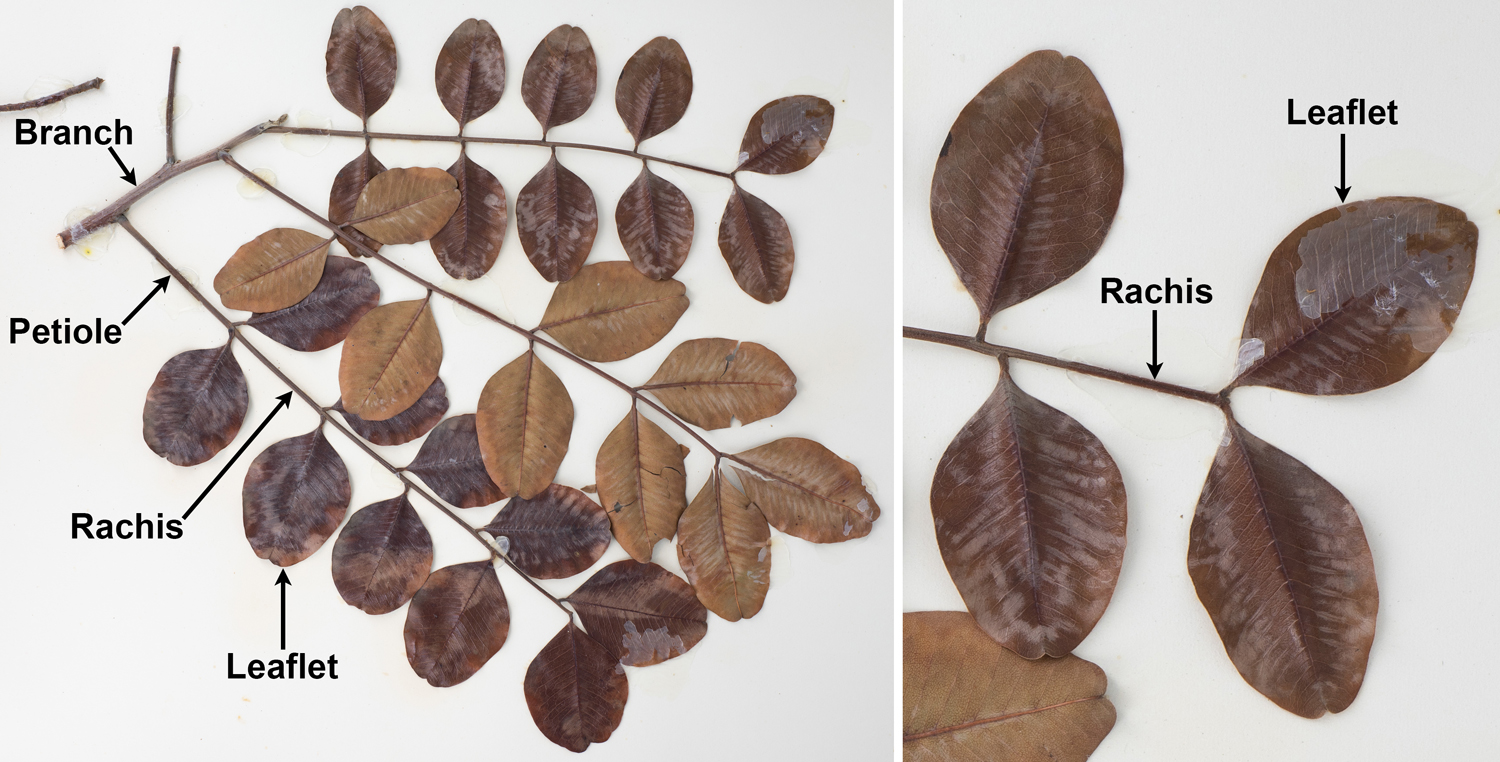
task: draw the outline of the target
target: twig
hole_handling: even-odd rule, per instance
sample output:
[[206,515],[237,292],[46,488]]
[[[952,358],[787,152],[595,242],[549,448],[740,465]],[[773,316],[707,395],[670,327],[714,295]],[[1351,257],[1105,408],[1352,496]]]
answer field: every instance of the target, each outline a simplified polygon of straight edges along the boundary
[[0,112],[20,111],[45,106],[60,101],[77,94],[98,88],[103,84],[104,80],[100,78],[94,78],[82,84],[36,99],[19,103],[0,105]]
[[172,52],[169,76],[169,82],[165,114],[165,128],[166,156],[165,165],[169,166],[176,163],[174,136],[175,91],[180,49],[174,45]]

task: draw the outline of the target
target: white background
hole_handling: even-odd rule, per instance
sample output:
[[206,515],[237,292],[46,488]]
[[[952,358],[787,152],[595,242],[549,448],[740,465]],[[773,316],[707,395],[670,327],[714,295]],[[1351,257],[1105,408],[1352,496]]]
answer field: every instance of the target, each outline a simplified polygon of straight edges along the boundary
[[[1192,280],[1213,285],[1213,303],[1160,307],[1162,380],[1212,391],[1228,381],[1244,315],[1269,253],[1301,221],[1337,203],[1339,126],[1287,126],[1286,103],[1398,102],[1400,125],[1347,127],[1350,201],[1386,195],[1423,195],[1465,210],[1481,231],[1475,280],[1452,337],[1423,368],[1393,387],[1346,398],[1312,398],[1261,389],[1239,390],[1232,401],[1243,426],[1306,463],[1342,491],[1360,513],[1375,559],[1381,597],[1377,632],[1363,689],[1348,711],[1311,722],[1282,711],[1243,682],[1228,659],[1185,571],[1188,528],[1223,422],[1214,408],[1017,362],[1016,381],[1029,392],[1079,420],[1101,438],[1121,468],[1129,497],[1128,545],[1114,602],[1076,653],[1104,668],[1119,718],[1094,760],[1492,759],[1500,742],[1494,681],[1500,670],[1500,650],[1493,648],[1500,607],[1494,591],[1500,560],[1493,548],[1500,521],[1487,480],[1495,470],[1497,403],[1493,378],[1500,369],[1500,267],[1496,266],[1500,100],[1494,98],[1500,9],[1480,3],[1255,3],[1237,11],[1200,3],[945,3],[907,4],[904,24],[904,308],[906,324],[971,335],[978,315],[931,233],[927,194],[937,153],[959,109],[994,77],[1032,50],[1052,48],[1086,61],[1112,101],[1123,138],[1126,178],[1118,215],[1098,257],[1070,280],[994,318],[989,340],[1145,375],[1150,349],[1150,306],[1101,306],[1100,277],[1139,283]],[[904,609],[963,609],[936,549],[927,497],[933,470],[946,445],[994,387],[994,361],[961,350],[909,341],[904,348]]]
[[[372,120],[373,130],[452,133],[455,126],[434,94],[436,52],[453,28],[470,15],[489,19],[504,43],[510,82],[499,108],[470,125],[470,135],[540,136],[517,90],[535,43],[560,22],[582,26],[599,60],[599,97],[584,119],[552,130],[555,140],[630,145],[613,107],[613,85],[628,56],[657,34],[679,39],[694,66],[695,92],[685,118],[642,150],[715,168],[730,168],[749,117],[766,101],[794,93],[820,94],[838,107],[832,139],[815,165],[793,176],[744,178],[744,185],[785,214],[796,238],[797,269],[786,301],[762,306],[737,289],[716,247],[716,231],[728,188],[724,180],[660,166],[656,171],[688,192],[698,221],[692,256],[679,274],[694,304],[666,341],[609,370],[640,384],[680,340],[717,335],[764,343],[782,355],[799,377],[797,399],[775,418],[709,435],[726,452],[793,435],[814,437],[859,467],[886,514],[867,539],[824,547],[777,535],[769,600],[756,619],[731,625],[712,617],[708,635],[687,657],[630,673],[630,700],[613,739],[590,750],[590,759],[884,759],[892,748],[894,488],[892,341],[893,14],[869,3],[792,2],[741,5],[694,2],[488,4],[388,3],[374,8],[394,34],[401,65],[395,96]],[[180,469],[155,456],[141,441],[141,405],[158,367],[177,352],[221,344],[224,330],[176,284],[133,319],[119,346],[0,345],[0,482],[9,488],[0,527],[7,539],[0,730],[17,758],[160,757],[265,758],[499,755],[515,759],[571,759],[537,732],[523,700],[522,679],[529,661],[564,623],[558,612],[508,571],[500,572],[513,615],[508,643],[478,674],[457,688],[433,689],[410,671],[402,643],[403,610],[372,618],[342,603],[328,572],[332,541],[290,572],[288,646],[316,658],[339,655],[338,682],[226,680],[226,652],[245,658],[278,658],[276,568],[255,556],[243,538],[239,492],[249,461],[268,444],[312,429],[316,416],[298,401],[277,416],[187,523],[185,538],[175,541],[70,541],[68,516],[76,510],[113,518],[181,514],[286,389],[243,350],[236,353],[251,385],[251,407],[237,441],[207,464]],[[54,124],[129,123],[136,141],[119,153],[145,179],[162,162],[161,106],[171,45],[183,46],[178,92],[192,105],[177,123],[179,156],[194,156],[260,120],[307,110],[348,129],[359,123],[332,100],[324,79],[324,50],[337,3],[26,3],[7,9],[7,44],[0,48],[0,102],[17,102],[39,77],[106,78],[105,89],[72,98],[63,114],[0,114],[0,304],[6,318],[120,321],[162,273],[123,232],[91,259],[57,250],[52,238],[76,206],[99,207],[128,189],[104,148],[15,146],[17,116]],[[137,206],[131,220],[204,286],[236,247],[274,226],[320,229],[270,196],[242,198],[232,169],[210,165],[169,183]],[[475,146],[470,154],[502,179],[513,219],[498,265],[484,280],[456,285],[442,274],[426,243],[387,249],[407,265],[528,326],[538,321],[551,290],[527,262],[514,234],[514,196],[547,158],[542,148]],[[451,414],[472,412],[485,379],[526,348],[514,335],[439,302]],[[578,416],[558,482],[591,485],[597,445],[627,410],[624,395],[563,360],[546,358],[572,392]],[[235,151],[243,165],[274,170],[281,188],[321,212],[335,171],[359,152],[358,142],[339,138],[309,157],[265,136]],[[567,150],[561,159],[593,187],[602,219],[591,261],[625,259],[613,226],[615,203],[640,166],[617,156]],[[338,349],[298,356],[251,330],[245,334],[322,402],[336,399]],[[395,481],[337,434],[329,434],[351,471],[354,509],[398,493]],[[436,511],[414,499],[435,538],[437,566],[482,558],[482,551]],[[386,166],[449,166],[455,146],[380,142],[374,148]],[[384,301],[417,298],[421,290],[375,265]],[[688,464],[690,496],[709,475],[706,455],[695,451]],[[415,443],[381,451],[399,465],[416,455]],[[489,521],[497,506],[464,512],[476,525]],[[660,546],[655,560],[677,570],[673,548]],[[547,584],[563,595],[587,577]],[[625,557],[614,545],[600,565]]]

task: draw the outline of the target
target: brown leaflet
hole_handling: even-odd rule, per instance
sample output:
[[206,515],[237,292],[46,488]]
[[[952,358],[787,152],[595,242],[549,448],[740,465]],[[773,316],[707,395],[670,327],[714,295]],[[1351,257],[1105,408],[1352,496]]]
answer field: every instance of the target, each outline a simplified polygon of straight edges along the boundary
[[246,536],[257,555],[283,567],[298,563],[316,551],[334,532],[345,515],[352,494],[347,468],[342,459],[324,436],[320,428],[307,434],[282,440],[272,445],[255,458],[248,469],[242,493],[244,527]]
[[784,218],[772,207],[735,184],[721,219],[718,242],[722,253],[741,289],[757,300],[769,304],[782,300],[788,292],[794,264],[795,254],[789,228]]
[[294,350],[311,352],[325,349],[343,340],[359,319],[378,304],[380,291],[366,265],[344,257],[327,257],[322,276],[313,292],[296,305],[274,312],[253,314],[246,323],[272,339]]
[[481,392],[476,420],[479,443],[489,475],[503,492],[529,499],[541,494],[551,483],[568,449],[574,414],[572,401],[562,381],[530,350],[494,374]]
[[466,153],[461,153],[458,159],[447,171],[457,182],[459,204],[447,222],[431,239],[431,247],[440,264],[451,277],[472,280],[483,276],[492,268],[498,257],[508,225],[507,207],[505,191],[498,178],[468,157]]
[[510,616],[505,596],[490,560],[446,566],[433,572],[415,595],[408,609],[404,630],[407,658],[415,673],[437,687],[449,687],[464,682],[482,667],[503,645],[508,635]]
[[1232,662],[1250,685],[1286,710],[1311,719],[1347,708],[1360,690],[1375,631],[1378,597],[1373,559],[1356,511],[1336,488],[1291,456],[1255,437],[1232,420],[1206,480],[1191,528],[1188,569],[1199,597],[1212,619]]
[[507,555],[516,566],[532,577],[543,579],[560,579],[575,575],[594,565],[608,548],[611,537],[608,518],[603,508],[577,489],[553,483],[533,499],[514,498],[483,528],[498,540],[503,537]]
[[164,364],[147,392],[143,415],[143,438],[152,451],[176,465],[189,466],[207,461],[234,439],[242,424],[248,408],[248,392],[247,381],[231,350],[231,343],[218,348],[194,350],[177,354]]
[[332,572],[336,586],[346,603],[372,615],[390,613],[412,598],[428,578],[433,563],[433,544],[429,534],[407,497],[402,496],[372,504],[355,512],[340,534],[333,549]]
[[538,729],[552,742],[573,752],[583,752],[590,744],[606,742],[621,721],[628,696],[627,677],[607,648],[594,640],[570,621],[538,654],[529,666],[523,682],[526,700]]
[[694,227],[694,216],[691,203],[680,189],[643,166],[642,171],[622,195],[615,211],[619,237],[632,263],[644,275],[655,280],[669,279],[684,263],[691,249]]
[[543,168],[526,184],[518,195],[516,209],[518,233],[523,249],[539,273],[550,282],[568,281],[581,268],[591,249],[598,230],[598,212],[591,189],[580,177],[562,165],[554,154]]
[[795,172],[811,164],[822,152],[830,135],[834,118],[834,106],[824,99],[809,95],[795,95],[771,101],[761,108],[750,120],[740,148],[737,171],[746,171],[772,175]]
[[488,112],[499,102],[505,88],[506,72],[502,45],[498,35],[487,21],[470,18],[461,23],[448,38],[439,54],[436,66],[435,77],[438,94],[445,108],[460,124],[464,125]]
[[961,111],[940,152],[931,187],[930,208],[936,237],[978,307],[982,325],[1001,310],[1030,298],[1080,270],[1098,251],[1115,215],[1123,185],[1123,163],[1120,133],[1107,97],[1088,67],[1077,58],[1065,58],[1055,51],[1038,51],[1027,56],[988,83]]
[[687,506],[684,459],[687,451],[655,423],[640,414],[633,404],[631,410],[609,434],[600,448],[596,461],[596,478],[600,501],[607,511],[615,536],[622,547],[637,561],[650,562],[657,541],[673,538],[680,516]]
[[290,307],[301,301],[313,291],[322,276],[332,238],[325,239],[308,232],[291,228],[277,228],[261,235],[238,249],[214,278],[214,288],[226,308],[256,312],[270,312]]
[[375,14],[364,6],[356,6],[352,9],[340,9],[332,26],[326,53],[326,70],[328,85],[336,100],[344,107],[362,119],[366,119],[386,103],[394,88],[397,70],[397,56],[393,40],[387,28]]
[[414,243],[430,239],[444,227],[457,208],[460,198],[456,179],[445,171],[427,167],[389,169],[372,179],[360,194],[350,223],[359,231],[384,244]]
[[947,447],[934,476],[930,499],[940,551],[952,579],[980,627],[1001,644],[1028,659],[1068,654],[1087,636],[1107,607],[1118,578],[1126,542],[1126,496],[1120,472],[1101,442],[1080,423],[1018,389],[1002,362],[1000,379],[993,393]]
[[477,507],[491,504],[505,497],[505,493],[491,480],[485,468],[476,430],[476,415],[464,414],[447,419],[437,426],[426,439],[416,457],[405,470],[418,476],[442,499],[461,508]]
[[619,78],[615,93],[617,111],[633,137],[637,148],[641,142],[662,132],[674,125],[682,118],[689,104],[693,87],[691,67],[680,44],[666,37],[657,37],[646,44],[628,60]]
[[393,417],[410,407],[427,391],[437,377],[443,354],[442,341],[432,312],[429,298],[382,305],[370,311],[351,330],[343,348],[339,372],[339,382],[345,410],[369,421],[382,421]]
[[1314,216],[1293,231],[1272,253],[1246,318],[1233,387],[1260,385],[1306,394],[1353,394],[1382,387],[1402,379],[1424,363],[1449,335],[1472,281],[1478,228],[1458,209],[1420,198],[1387,197],[1341,205]]
[[965,612],[908,612],[903,615],[903,762],[946,762],[959,759],[1005,760],[1009,762],[1050,762],[1056,760],[1085,761],[1110,731],[1116,720],[1115,708],[1106,696],[1107,678],[1096,665],[1073,656],[1027,660],[993,642]]
[[656,664],[685,653],[703,638],[707,630],[707,609],[697,600],[693,587],[661,566],[627,559],[610,564],[597,572],[566,599],[578,613],[583,625],[594,639],[609,649],[615,660],[627,666],[643,667]]
[[712,475],[679,519],[677,548],[680,565],[700,600],[707,608],[727,621],[752,618],[761,608],[768,591],[770,566],[770,527],[757,507],[715,469]]
[[366,440],[378,445],[398,445],[412,441],[420,437],[437,425],[449,408],[449,403],[444,382],[440,377],[435,379],[425,392],[407,409],[390,418],[379,421],[368,421],[345,410],[341,399],[331,408],[342,414],[345,420],[354,431]]
[[784,532],[809,541],[823,543],[839,542],[867,536],[881,511],[863,485],[861,475],[857,468],[818,443],[807,439],[793,437],[777,440],[730,457],[749,500],[758,507],[771,525]]
[[[361,155],[344,166],[337,174],[330,193],[328,220],[344,227],[344,232],[369,249],[378,252],[383,244],[347,225],[355,216],[355,208],[366,185],[386,169],[367,147]],[[363,253],[350,246],[350,253],[357,257],[364,257]]]
[[689,304],[683,283],[673,280],[658,281],[647,278],[627,262],[602,262],[584,267],[573,278],[556,286],[537,330],[545,332],[575,354],[593,362],[610,362],[628,358],[654,345],[670,332]]
[[597,66],[594,52],[586,34],[579,28],[564,24],[551,31],[539,44],[528,61],[523,74],[522,91],[523,100],[543,128],[543,137],[553,127],[572,121],[583,115],[592,103],[597,88]]
[[746,424],[774,415],[784,409],[795,396],[795,375],[776,353],[759,344],[718,338],[688,340],[676,347],[642,389],[651,392],[671,411],[689,422],[709,430],[727,428],[735,417]]

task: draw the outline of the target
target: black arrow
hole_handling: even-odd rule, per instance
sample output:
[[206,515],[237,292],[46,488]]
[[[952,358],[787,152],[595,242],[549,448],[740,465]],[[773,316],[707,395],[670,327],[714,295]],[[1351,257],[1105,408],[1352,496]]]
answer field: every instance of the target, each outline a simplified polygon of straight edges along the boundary
[[1157,337],[1157,310],[1153,309],[1152,314],[1152,362],[1147,364],[1153,379],[1156,378],[1160,370],[1164,363],[1158,362],[1157,359],[1158,342]]
[[284,569],[283,568],[274,584],[280,586],[281,619],[280,642],[280,646],[281,650],[286,650],[286,587],[291,584]]
[[127,325],[130,321],[157,293],[161,293],[165,291],[168,285],[170,278],[168,275],[153,281],[157,285],[127,316],[122,322],[122,325]]
[[1341,201],[1345,201],[1351,188],[1345,184],[1345,134],[1341,133],[1340,138],[1340,185],[1335,187]]
[[115,151],[113,146],[110,146],[108,150],[124,174],[120,177],[134,186],[137,184],[134,170],[127,167]]
[[266,417],[218,474],[214,478],[181,518],[185,521],[203,500],[256,437],[283,407],[289,407],[290,403],[291,391],[277,397],[280,402]]

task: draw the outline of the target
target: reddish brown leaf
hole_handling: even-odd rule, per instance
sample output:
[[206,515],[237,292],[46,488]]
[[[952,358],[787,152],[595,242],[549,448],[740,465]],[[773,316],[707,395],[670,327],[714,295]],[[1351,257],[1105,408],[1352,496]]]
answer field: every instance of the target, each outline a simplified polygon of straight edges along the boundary
[[479,443],[489,475],[503,492],[529,499],[541,494],[551,483],[569,446],[574,414],[572,400],[562,382],[531,350],[494,373],[482,391],[476,420]]
[[1360,690],[1375,631],[1378,596],[1373,559],[1355,510],[1337,489],[1291,456],[1255,437],[1232,421],[1210,469],[1191,527],[1188,568],[1200,599],[1210,615],[1232,662],[1250,685],[1287,711],[1309,718],[1346,709]]
[[459,203],[449,220],[431,239],[431,246],[439,262],[451,277],[472,280],[481,277],[491,269],[497,260],[508,225],[507,207],[505,191],[498,179],[487,170],[461,153],[458,159],[447,171],[457,182]]
[[351,498],[351,487],[346,465],[324,436],[320,428],[307,434],[282,440],[272,445],[255,458],[248,469],[242,493],[244,527],[246,536],[257,555],[283,567],[295,564],[312,554],[334,533],[345,514]]
[[331,31],[326,54],[326,70],[328,85],[336,100],[344,107],[362,119],[368,118],[386,103],[394,88],[397,70],[397,56],[393,40],[387,28],[375,14],[363,5],[338,11]]
[[771,525],[784,532],[809,541],[823,543],[839,542],[866,536],[881,512],[863,485],[860,470],[813,440],[792,437],[775,440],[770,443],[732,456],[730,460],[748,497],[761,511]]
[[789,288],[795,257],[790,231],[784,218],[768,204],[745,191],[736,184],[728,200],[719,229],[719,247],[741,289],[757,300],[768,304],[780,301],[785,297]]
[[[344,166],[337,174],[330,193],[329,220],[340,225],[345,225],[355,218],[355,209],[362,192],[369,182],[387,169],[367,147],[361,155]],[[383,245],[350,226],[344,226],[344,233],[372,251],[378,251]],[[349,253],[358,258],[366,255],[357,248],[349,246]]]
[[1098,251],[1115,215],[1124,181],[1121,138],[1109,100],[1084,62],[1049,50],[1029,54],[985,86],[959,114],[940,153],[932,181],[930,207],[935,235],[979,309],[982,324],[1001,310],[1030,298],[1080,270]]
[[235,439],[248,409],[248,389],[246,379],[231,350],[231,344],[227,343],[223,347],[183,352],[168,360],[160,370],[147,393],[143,416],[143,438],[152,451],[176,465],[189,466],[207,461]]
[[608,650],[570,622],[543,648],[529,666],[523,683],[527,702],[538,729],[551,741],[574,752],[583,752],[590,744],[606,742],[621,721],[628,694],[628,682],[625,674]]
[[415,459],[405,470],[420,477],[439,497],[460,508],[476,507],[491,504],[505,497],[505,493],[490,479],[483,462],[477,434],[474,414],[465,414],[450,418],[437,426],[424,442]]
[[939,548],[951,577],[980,627],[1001,644],[1026,658],[1067,655],[1087,636],[1107,607],[1119,576],[1126,540],[1126,497],[1121,474],[1101,442],[1078,422],[1030,396],[1016,386],[1002,363],[1000,381],[991,395],[950,444],[936,468],[930,498]]
[[267,313],[254,313],[246,323],[277,342],[298,351],[320,351],[341,342],[363,315],[378,305],[380,290],[366,265],[344,257],[327,257],[319,285],[302,301],[288,308]]
[[375,503],[358,510],[341,532],[333,548],[332,565],[334,582],[345,602],[370,614],[383,614],[395,610],[412,598],[428,578],[433,563],[433,545],[430,535],[405,495]]
[[768,591],[770,564],[770,528],[760,510],[715,470],[679,520],[677,548],[680,565],[696,592],[698,598],[707,608],[729,622],[752,617],[761,609]]
[[553,483],[533,499],[514,498],[483,528],[501,543],[511,561],[532,577],[543,579],[561,579],[580,573],[594,564],[608,548],[611,537],[608,518],[603,508],[577,489]]
[[394,417],[380,421],[368,421],[345,410],[340,399],[332,408],[340,412],[351,428],[364,439],[378,445],[397,445],[412,441],[420,437],[436,426],[448,410],[449,404],[445,385],[441,378],[437,378],[414,404]]
[[597,66],[594,52],[586,34],[579,28],[564,24],[551,31],[539,44],[529,59],[523,74],[522,91],[523,100],[542,126],[544,139],[549,128],[572,121],[583,115],[592,103],[597,88]]
[[604,440],[596,459],[596,474],[600,502],[606,508],[615,536],[626,551],[637,561],[647,562],[651,560],[656,542],[674,537],[679,518],[687,505],[685,493],[685,449],[655,423],[640,415],[633,404],[631,410]]
[[734,417],[746,424],[774,415],[784,409],[796,394],[796,376],[776,353],[759,344],[718,338],[689,340],[676,347],[642,389],[650,391],[670,410],[689,422],[710,430],[728,427]]
[[626,262],[604,262],[586,266],[573,278],[556,286],[537,331],[544,331],[573,353],[593,362],[609,362],[628,358],[654,345],[672,329],[689,305],[683,284],[675,280],[657,281],[648,279]]
[[491,562],[486,560],[443,567],[433,572],[414,597],[408,610],[404,633],[408,661],[417,675],[438,687],[449,687],[464,682],[482,667],[503,645],[508,635],[510,616],[506,599]]
[[539,273],[550,282],[567,281],[575,275],[586,260],[597,233],[598,213],[592,191],[581,178],[560,164],[554,154],[547,164],[524,186],[517,198],[517,219],[518,233],[523,249]]
[[441,338],[433,316],[429,299],[423,299],[386,304],[372,310],[355,325],[344,345],[339,372],[339,384],[345,409],[369,421],[381,421],[391,418],[412,406],[431,386],[437,378],[443,352]]
[[752,117],[742,141],[737,171],[747,171],[773,175],[795,172],[811,164],[822,152],[833,127],[834,108],[830,102],[816,96],[798,95],[774,100],[764,106]]
[[637,667],[653,665],[685,653],[703,638],[707,630],[707,611],[697,599],[691,585],[660,566],[627,559],[610,564],[597,572],[565,600],[572,605],[589,634],[608,649],[619,663]]
[[389,169],[372,179],[359,195],[350,224],[369,237],[386,244],[414,243],[430,239],[444,227],[458,207],[460,197],[455,178],[445,171],[426,167]]
[[325,239],[308,232],[291,228],[277,228],[261,235],[238,249],[214,278],[214,288],[226,308],[259,312],[270,312],[290,307],[301,301],[313,291],[324,271],[331,238]]
[[654,280],[663,280],[671,277],[682,266],[690,252],[694,228],[694,216],[691,204],[684,193],[673,184],[655,175],[646,166],[621,197],[616,209],[616,219],[619,237],[631,261],[642,274]]
[[691,68],[683,50],[676,41],[665,37],[657,37],[646,44],[628,60],[617,83],[615,98],[617,110],[638,147],[641,142],[662,132],[674,125],[682,118],[690,101],[693,85]]
[[1310,218],[1283,240],[1270,257],[1246,319],[1233,386],[1262,385],[1305,394],[1352,394],[1382,387],[1402,379],[1424,363],[1449,336],[1473,278],[1478,228],[1458,209],[1420,198],[1388,197],[1342,205]]
[[437,91],[446,109],[462,126],[488,112],[499,102],[505,86],[506,70],[500,38],[488,22],[471,18],[461,23],[448,38],[438,56],[435,75]]

